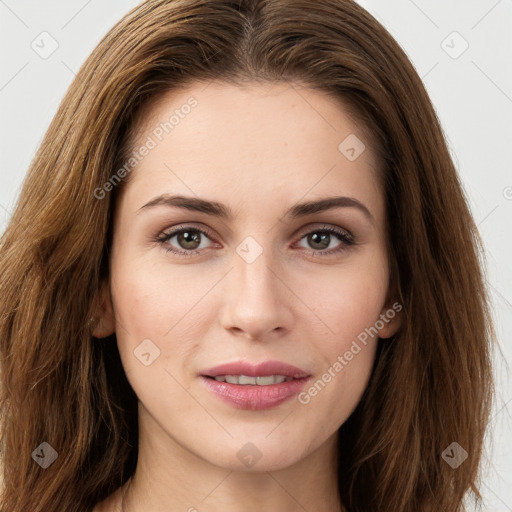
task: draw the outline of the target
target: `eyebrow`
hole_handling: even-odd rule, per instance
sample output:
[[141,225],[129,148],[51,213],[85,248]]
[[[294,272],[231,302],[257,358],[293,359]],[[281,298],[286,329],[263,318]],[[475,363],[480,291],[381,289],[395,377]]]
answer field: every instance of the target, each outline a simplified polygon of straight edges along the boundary
[[[234,218],[234,214],[230,208],[218,202],[193,197],[178,195],[163,194],[153,199],[139,209],[138,214],[141,210],[152,208],[159,206],[176,207],[192,211],[204,213],[213,216],[218,217],[224,220],[230,220]],[[367,219],[374,223],[374,218],[368,208],[361,202],[355,198],[342,196],[335,196],[313,201],[296,204],[287,211],[283,217],[293,219],[301,218],[313,214],[337,208],[355,208],[362,212]]]

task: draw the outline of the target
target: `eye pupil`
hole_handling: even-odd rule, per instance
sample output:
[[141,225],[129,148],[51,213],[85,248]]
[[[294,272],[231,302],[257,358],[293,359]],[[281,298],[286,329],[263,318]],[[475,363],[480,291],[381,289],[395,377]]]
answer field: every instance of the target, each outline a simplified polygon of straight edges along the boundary
[[[183,251],[168,249],[173,252],[180,252],[184,255],[188,253],[192,254],[200,252],[198,249],[201,245],[201,241],[203,235],[209,238],[209,236],[201,230],[192,228],[184,228],[180,230],[176,230],[174,234],[169,234],[165,239],[165,243],[174,238]],[[346,238],[340,233],[324,229],[309,232],[305,237],[310,247],[319,254],[322,253],[328,254],[324,249],[328,249],[333,235],[340,238],[340,246],[339,251],[348,245],[353,244],[350,240]]]
[[316,232],[309,235],[308,236],[308,242],[312,243],[313,245],[314,246],[314,244],[320,244],[320,247],[314,247],[316,249],[324,249],[329,246],[330,238],[330,234],[328,233],[321,233]]
[[[177,234],[178,242],[182,248],[187,249],[196,249],[200,244],[200,233],[192,231],[185,231]],[[192,246],[188,245],[192,243]]]

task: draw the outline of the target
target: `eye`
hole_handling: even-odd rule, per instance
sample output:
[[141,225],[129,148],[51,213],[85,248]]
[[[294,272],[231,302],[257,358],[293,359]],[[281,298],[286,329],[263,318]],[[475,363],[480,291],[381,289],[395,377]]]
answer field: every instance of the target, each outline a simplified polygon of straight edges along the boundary
[[[163,233],[156,240],[164,246],[166,251],[186,256],[188,256],[200,253],[202,249],[206,248],[203,242],[211,236],[208,230],[190,226],[178,226],[169,232]],[[174,239],[176,239],[174,244],[170,242]]]
[[[342,229],[327,226],[320,229],[311,230],[303,235],[300,240],[304,240],[313,249],[312,251],[313,255],[328,255],[342,251],[355,244],[354,237]],[[336,247],[336,239],[339,241],[338,245]]]
[[[207,244],[213,237],[209,230],[191,226],[177,226],[170,231],[162,234],[155,240],[159,243],[163,245],[166,251],[186,257],[200,254],[202,250],[212,246]],[[312,230],[305,233],[301,236],[300,241],[304,240],[311,248],[310,252],[314,255],[328,256],[332,254],[340,252],[355,244],[353,236],[340,228],[336,228],[331,226],[322,226],[324,227]],[[336,246],[336,239],[338,243]]]

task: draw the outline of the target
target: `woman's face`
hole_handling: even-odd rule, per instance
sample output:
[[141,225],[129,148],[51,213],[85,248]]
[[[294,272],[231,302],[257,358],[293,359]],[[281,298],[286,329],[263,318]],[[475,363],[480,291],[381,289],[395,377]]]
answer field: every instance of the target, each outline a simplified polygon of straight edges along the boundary
[[[385,233],[385,204],[371,145],[338,103],[323,93],[289,84],[234,86],[217,82],[195,85],[161,98],[145,115],[133,140],[136,164],[116,206],[109,295],[102,325],[107,326],[111,315],[126,376],[138,396],[141,432],[161,449],[170,444],[203,461],[234,470],[273,470],[289,466],[320,450],[333,448],[337,430],[354,410],[369,382],[378,339],[367,334],[377,325],[380,337],[389,337],[398,329],[399,320],[382,320],[391,307]],[[232,368],[209,371],[227,363],[257,364],[274,361],[300,369],[305,378],[290,381],[287,367]],[[236,380],[239,374],[256,376],[283,375],[269,387],[270,379]],[[204,376],[208,374],[232,375],[227,383]],[[320,207],[326,198],[345,198],[328,208]]]

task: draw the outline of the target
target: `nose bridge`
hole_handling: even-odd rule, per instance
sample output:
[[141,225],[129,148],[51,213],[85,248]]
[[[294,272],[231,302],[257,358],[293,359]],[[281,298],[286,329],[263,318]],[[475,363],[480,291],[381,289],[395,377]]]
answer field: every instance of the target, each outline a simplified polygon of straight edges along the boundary
[[253,237],[247,237],[237,246],[233,261],[233,269],[230,273],[227,285],[223,323],[225,328],[242,330],[252,337],[260,337],[269,331],[287,326],[291,317],[282,283],[275,277],[274,273],[279,265],[275,262],[271,249],[267,248]]
[[275,279],[272,279],[273,275],[270,269],[277,264],[273,258],[271,248],[265,247],[253,237],[248,237],[238,245],[236,249],[237,254],[234,259],[233,280],[238,289],[235,293],[243,300],[249,303],[253,300],[259,302],[269,300],[274,301],[276,299],[275,295],[279,293],[276,286]]

